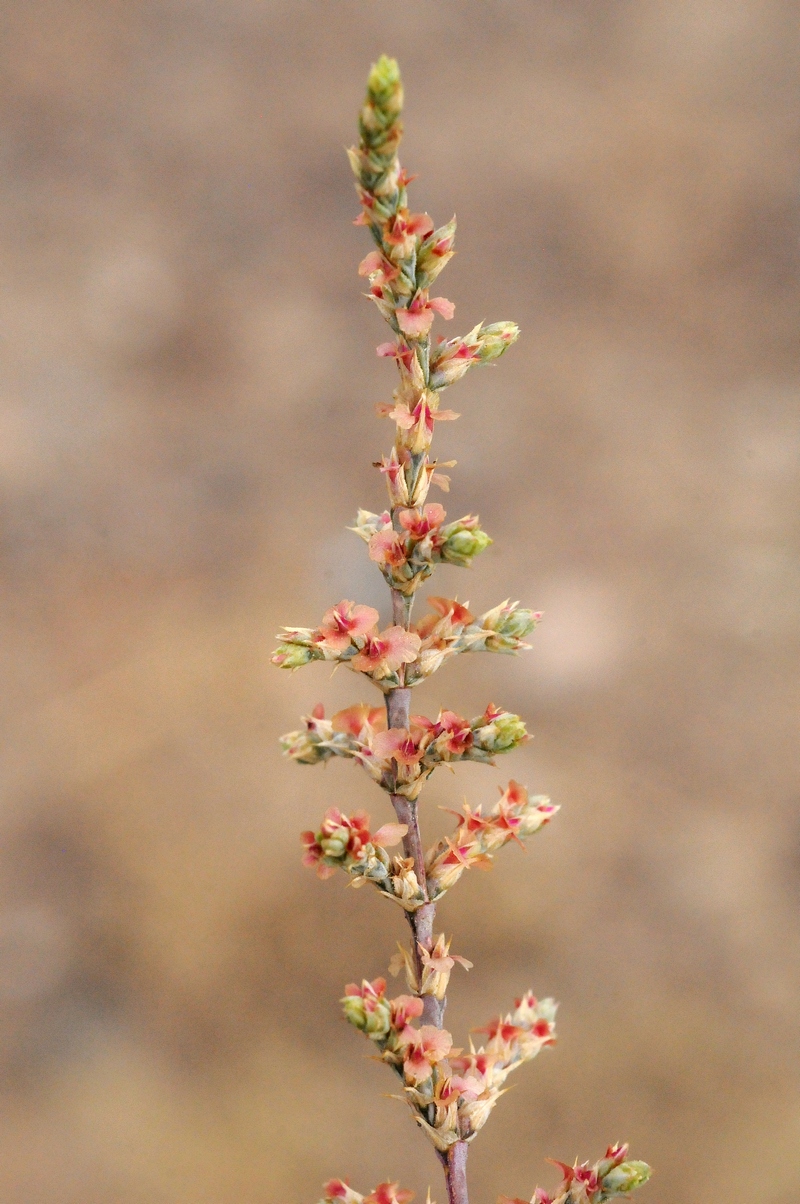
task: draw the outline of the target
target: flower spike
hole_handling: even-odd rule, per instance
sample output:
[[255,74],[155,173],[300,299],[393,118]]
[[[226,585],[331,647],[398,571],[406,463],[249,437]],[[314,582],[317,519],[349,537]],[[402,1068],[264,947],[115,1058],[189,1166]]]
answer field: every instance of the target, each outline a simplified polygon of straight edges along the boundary
[[[292,671],[317,661],[345,667],[369,681],[382,693],[384,706],[353,704],[327,718],[320,704],[281,740],[285,756],[305,766],[346,758],[360,766],[389,799],[397,820],[372,827],[369,814],[329,806],[316,829],[302,832],[303,864],[325,880],[340,870],[354,888],[369,884],[404,911],[412,934],[388,965],[392,974],[403,972],[407,993],[389,998],[384,977],[349,983],[340,1002],[346,1021],[366,1037],[375,1058],[388,1066],[398,1083],[398,1096],[436,1150],[445,1172],[448,1204],[467,1204],[466,1163],[468,1148],[487,1121],[514,1070],[556,1043],[556,1002],[527,992],[505,1013],[472,1032],[483,1034],[483,1044],[459,1048],[443,1023],[449,979],[457,962],[466,971],[473,963],[450,951],[451,939],[434,927],[437,903],[469,868],[489,868],[505,844],[523,844],[547,825],[559,808],[511,779],[493,807],[462,805],[453,831],[424,852],[417,799],[436,768],[472,761],[490,765],[529,739],[523,718],[492,704],[471,720],[455,709],[441,708],[435,718],[411,713],[410,692],[458,654],[482,652],[513,654],[530,649],[527,639],[543,616],[509,599],[479,614],[466,602],[437,593],[428,598],[428,612],[411,619],[416,595],[441,564],[467,568],[493,543],[474,513],[450,520],[442,504],[429,498],[432,485],[449,492],[451,460],[436,460],[433,439],[460,414],[441,405],[441,395],[475,367],[494,365],[519,338],[513,321],[479,322],[465,334],[445,337],[436,323],[453,320],[456,305],[440,294],[438,278],[455,253],[456,218],[437,227],[431,215],[409,203],[411,176],[401,165],[403,86],[397,61],[384,55],[371,68],[360,113],[358,143],[348,151],[361,211],[354,224],[368,229],[372,242],[356,268],[366,294],[390,329],[376,355],[394,362],[395,388],[374,409],[392,423],[392,446],[374,462],[387,486],[387,509],[359,509],[353,528],[366,545],[365,553],[389,586],[392,617],[382,619],[377,608],[346,598],[327,608],[315,627],[283,627],[271,659],[275,666]],[[596,1163],[559,1164],[563,1181],[554,1196],[537,1187],[530,1204],[597,1204],[634,1190],[650,1176],[648,1165],[627,1158],[627,1145],[615,1145]],[[321,1204],[409,1204],[414,1194],[388,1178],[364,1196],[340,1178],[325,1183]],[[503,1196],[500,1204],[526,1204]]]

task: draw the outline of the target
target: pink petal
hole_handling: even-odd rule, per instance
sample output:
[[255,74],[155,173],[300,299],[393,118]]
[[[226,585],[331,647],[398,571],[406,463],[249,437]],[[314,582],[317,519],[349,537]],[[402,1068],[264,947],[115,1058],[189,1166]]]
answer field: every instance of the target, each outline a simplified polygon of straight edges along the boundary
[[407,833],[408,829],[407,825],[401,824],[389,823],[382,826],[372,837],[372,843],[382,847],[395,845],[400,842]]
[[445,298],[441,297],[431,298],[428,304],[429,308],[440,314],[446,320],[452,319],[454,315],[455,305]]
[[421,639],[416,633],[408,631],[401,627],[397,626],[386,629],[379,637],[388,644],[386,659],[398,661],[402,663],[408,663],[414,660],[418,654],[421,646]]
[[372,742],[372,749],[376,756],[382,760],[391,757],[406,741],[410,737],[407,729],[389,729],[388,731],[376,734]]
[[386,342],[379,345],[376,349],[376,354],[380,357],[396,357],[398,349],[396,342]]
[[387,416],[393,419],[400,428],[407,430],[415,425],[415,419],[406,407],[397,404],[393,409],[388,411]]
[[411,214],[407,224],[407,228],[409,232],[425,237],[434,231],[434,224],[428,213],[422,214]]
[[360,263],[358,269],[358,274],[363,277],[368,276],[377,271],[381,270],[383,263],[383,258],[379,251],[375,250],[368,253]]
[[397,324],[405,334],[412,338],[428,335],[433,322],[433,314],[429,308],[425,308],[415,313],[405,309],[397,309],[396,314]]

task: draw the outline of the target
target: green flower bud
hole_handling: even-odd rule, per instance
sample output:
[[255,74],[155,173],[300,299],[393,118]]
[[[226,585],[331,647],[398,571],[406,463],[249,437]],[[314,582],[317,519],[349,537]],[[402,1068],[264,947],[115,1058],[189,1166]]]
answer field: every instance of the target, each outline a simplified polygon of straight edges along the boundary
[[488,651],[515,651],[522,640],[534,629],[541,617],[541,612],[534,612],[528,609],[520,608],[516,602],[512,604],[507,601],[480,616],[478,623],[481,630],[494,634],[486,636],[485,645]]
[[306,730],[298,730],[281,737],[280,741],[281,747],[285,755],[301,764],[316,764],[326,760],[332,755],[330,750],[320,747],[319,739],[314,737]]
[[320,846],[325,856],[334,859],[341,859],[347,850],[350,838],[350,831],[343,827],[339,827],[318,837]]
[[391,1013],[388,1001],[382,1000],[373,1003],[369,1009],[365,1007],[364,1000],[357,996],[345,996],[342,1001],[345,1018],[359,1030],[366,1033],[372,1040],[377,1041],[383,1040],[388,1035],[391,1025]]
[[477,517],[469,516],[443,528],[442,533],[446,538],[439,551],[440,560],[462,567],[469,567],[474,557],[487,548],[493,542],[479,526]]
[[477,354],[479,360],[484,363],[497,359],[519,338],[519,328],[514,322],[506,322],[495,323],[482,327],[478,335],[479,347]]
[[387,113],[398,115],[402,108],[403,96],[400,71],[398,61],[382,54],[377,63],[372,65],[367,82],[367,91],[369,100],[378,108]]
[[527,736],[525,724],[519,716],[507,714],[497,719],[494,724],[495,732],[493,744],[497,751],[506,751],[519,745]]
[[314,649],[299,644],[283,642],[276,648],[271,658],[272,663],[281,668],[293,670],[303,666],[320,657],[319,653]]
[[490,722],[474,729],[474,736],[475,744],[481,749],[491,754],[510,751],[515,748],[527,738],[527,732],[524,723],[520,717],[503,711]]
[[625,1194],[644,1184],[651,1176],[651,1168],[644,1161],[631,1160],[623,1163],[609,1171],[602,1179],[602,1189],[605,1196]]
[[360,997],[352,996],[345,996],[342,1001],[344,1015],[347,1021],[361,1031],[365,1031],[367,1024],[367,1016],[363,1001]]

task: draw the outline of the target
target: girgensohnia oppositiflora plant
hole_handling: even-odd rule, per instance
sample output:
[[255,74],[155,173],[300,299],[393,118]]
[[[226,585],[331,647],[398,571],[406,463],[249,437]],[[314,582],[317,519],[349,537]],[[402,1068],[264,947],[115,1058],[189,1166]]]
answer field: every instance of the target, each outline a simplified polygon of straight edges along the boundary
[[[325,879],[341,868],[357,888],[369,883],[404,910],[411,930],[410,947],[399,947],[388,968],[404,975],[408,993],[388,999],[385,979],[348,984],[342,1001],[345,1017],[371,1041],[374,1049],[399,1079],[398,1091],[443,1164],[449,1204],[467,1203],[466,1163],[469,1144],[486,1122],[511,1071],[555,1042],[555,1002],[526,993],[509,1013],[476,1030],[486,1039],[458,1050],[443,1023],[449,975],[456,961],[468,970],[470,963],[450,951],[450,940],[435,931],[435,905],[470,867],[487,867],[504,844],[526,840],[547,824],[558,808],[511,780],[492,809],[463,805],[451,835],[425,850],[420,833],[417,802],[423,786],[438,765],[470,760],[490,764],[528,739],[521,718],[491,704],[471,721],[448,709],[433,719],[410,713],[411,690],[454,656],[468,652],[518,652],[541,616],[508,600],[477,616],[455,599],[429,597],[430,611],[411,623],[414,595],[441,562],[467,567],[490,542],[473,514],[447,523],[443,506],[427,500],[431,485],[447,491],[450,481],[430,452],[435,423],[459,417],[440,405],[440,394],[474,366],[494,362],[515,342],[519,330],[512,322],[480,323],[463,337],[431,340],[433,317],[453,318],[453,303],[429,291],[453,253],[456,219],[437,229],[427,214],[410,213],[407,204],[408,177],[398,162],[403,91],[397,62],[383,56],[371,71],[360,119],[360,142],[349,153],[362,209],[356,224],[367,227],[376,246],[358,266],[373,300],[395,336],[376,350],[396,363],[400,379],[391,402],[377,408],[397,426],[394,447],[377,465],[388,486],[389,508],[379,514],[359,510],[354,528],[391,589],[392,623],[382,629],[377,609],[345,600],[327,610],[317,628],[285,628],[272,662],[289,670],[317,661],[344,664],[383,692],[385,707],[359,703],[327,719],[320,705],[282,742],[287,756],[306,766],[338,757],[352,758],[389,795],[397,820],[371,831],[369,816],[328,809],[317,832],[303,833],[304,862]],[[596,1204],[629,1192],[650,1177],[647,1164],[627,1159],[627,1145],[612,1145],[597,1163],[561,1164],[563,1179],[553,1197],[537,1187],[530,1204]],[[324,1185],[325,1204],[406,1204],[413,1194],[385,1181],[365,1197],[338,1178]],[[402,855],[386,851],[402,842]]]

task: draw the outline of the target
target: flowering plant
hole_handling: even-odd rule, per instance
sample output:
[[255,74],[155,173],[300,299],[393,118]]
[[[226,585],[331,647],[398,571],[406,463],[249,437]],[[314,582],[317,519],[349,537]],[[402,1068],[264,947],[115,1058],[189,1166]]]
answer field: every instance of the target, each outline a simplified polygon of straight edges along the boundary
[[[414,596],[440,562],[467,567],[491,542],[474,514],[449,522],[442,504],[427,501],[432,485],[448,492],[450,481],[430,452],[436,422],[459,418],[452,410],[440,408],[440,394],[473,367],[496,361],[519,337],[514,322],[480,323],[465,336],[431,339],[434,318],[453,319],[454,303],[429,291],[454,252],[455,218],[438,229],[427,214],[408,211],[408,176],[398,162],[403,92],[397,62],[383,56],[372,68],[361,113],[359,145],[348,152],[362,209],[355,224],[367,227],[375,245],[358,266],[373,301],[395,337],[377,347],[378,355],[395,360],[400,379],[391,401],[376,408],[395,425],[394,447],[376,465],[385,478],[390,504],[381,514],[359,509],[354,528],[391,589],[392,623],[382,628],[378,610],[345,599],[326,611],[317,627],[285,627],[272,660],[278,667],[294,670],[318,660],[342,664],[371,681],[384,695],[384,706],[354,705],[328,718],[320,705],[281,741],[286,755],[305,766],[344,756],[358,763],[390,797],[397,821],[371,831],[369,815],[329,808],[316,831],[303,832],[304,863],[325,879],[341,868],[355,887],[370,883],[404,910],[412,933],[409,947],[399,946],[388,968],[403,975],[408,993],[388,998],[385,978],[346,985],[342,1005],[346,1019],[364,1034],[399,1081],[399,1095],[442,1161],[449,1204],[467,1204],[467,1155],[470,1144],[486,1122],[511,1072],[555,1043],[556,1003],[527,992],[510,1011],[474,1031],[485,1034],[485,1044],[458,1049],[442,1023],[450,974],[457,962],[467,971],[472,963],[450,951],[450,938],[434,931],[436,904],[468,868],[487,868],[503,845],[528,839],[548,823],[558,808],[512,780],[491,810],[463,805],[453,832],[425,851],[420,830],[417,798],[438,765],[470,760],[490,764],[528,739],[522,719],[492,704],[472,720],[445,709],[434,719],[410,713],[411,690],[456,655],[468,652],[519,653],[541,614],[506,600],[478,617],[456,599],[429,597],[430,612],[412,623]],[[613,1145],[598,1163],[562,1164],[563,1181],[553,1197],[537,1187],[530,1204],[597,1204],[632,1191],[650,1176],[648,1165],[627,1158],[627,1145]],[[365,1197],[337,1178],[324,1186],[326,1204],[406,1204],[413,1194],[385,1181]],[[525,1204],[502,1196],[501,1204]]]

